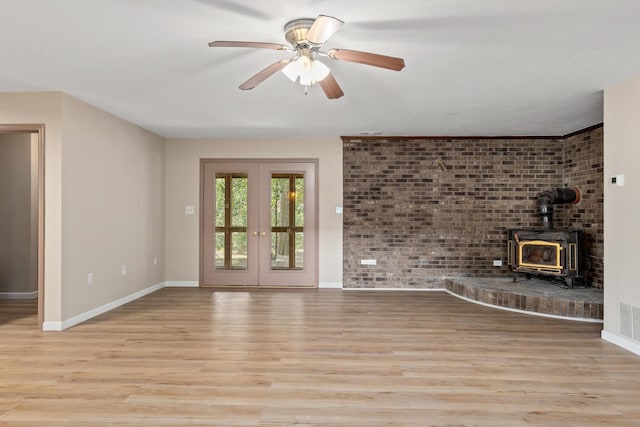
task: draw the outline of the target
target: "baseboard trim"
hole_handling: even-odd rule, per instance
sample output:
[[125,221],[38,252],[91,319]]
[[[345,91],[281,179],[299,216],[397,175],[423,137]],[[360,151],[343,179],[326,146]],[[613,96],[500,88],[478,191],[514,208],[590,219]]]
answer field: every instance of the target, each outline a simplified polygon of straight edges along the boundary
[[0,299],[17,300],[38,299],[38,291],[34,291],[32,292],[0,292]]
[[601,338],[604,340],[620,347],[635,354],[640,356],[640,344],[619,336],[610,332],[603,330],[601,333]]
[[161,289],[165,287],[166,283],[164,282],[139,291],[109,303],[93,309],[60,322],[43,322],[43,331],[61,331],[76,325],[104,313]]
[[322,282],[324,283],[319,283],[318,288],[323,289],[343,289],[342,283],[336,282]]
[[169,282],[165,282],[165,287],[199,287],[199,282],[197,281],[167,281]]

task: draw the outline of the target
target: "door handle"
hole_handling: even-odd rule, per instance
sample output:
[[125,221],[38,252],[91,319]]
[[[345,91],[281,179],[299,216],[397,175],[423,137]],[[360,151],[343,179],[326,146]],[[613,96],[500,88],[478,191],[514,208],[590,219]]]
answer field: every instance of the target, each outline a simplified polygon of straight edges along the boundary
[[260,232],[260,236],[262,237],[266,236],[266,232],[262,231],[264,232]]
[[256,231],[255,230],[252,234],[252,236],[258,236],[258,232]]

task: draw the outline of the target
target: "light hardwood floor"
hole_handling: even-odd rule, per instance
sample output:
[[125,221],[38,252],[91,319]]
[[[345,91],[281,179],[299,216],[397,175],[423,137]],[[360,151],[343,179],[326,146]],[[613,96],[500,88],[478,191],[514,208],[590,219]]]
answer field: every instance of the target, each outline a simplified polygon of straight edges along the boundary
[[240,291],[193,289],[164,289],[61,333],[37,331],[34,303],[0,301],[0,426],[125,426],[156,425],[283,426],[292,425],[353,426],[640,426],[640,358],[600,339],[601,325],[541,318],[482,307],[439,292],[385,292],[322,290],[274,290]]

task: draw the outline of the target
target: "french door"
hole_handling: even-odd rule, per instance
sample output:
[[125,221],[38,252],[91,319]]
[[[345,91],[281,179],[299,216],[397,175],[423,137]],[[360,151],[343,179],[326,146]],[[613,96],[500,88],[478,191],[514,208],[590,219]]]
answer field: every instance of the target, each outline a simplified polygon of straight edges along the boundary
[[202,159],[201,164],[201,239],[200,286],[256,285],[279,286],[317,286],[316,161],[229,161]]

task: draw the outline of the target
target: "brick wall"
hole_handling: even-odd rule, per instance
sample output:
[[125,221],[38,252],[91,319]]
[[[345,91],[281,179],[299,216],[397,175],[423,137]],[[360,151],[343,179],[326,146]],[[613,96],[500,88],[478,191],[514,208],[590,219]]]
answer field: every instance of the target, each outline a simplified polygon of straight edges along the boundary
[[[597,148],[585,150],[582,134],[567,138],[477,138],[414,138],[344,138],[344,287],[413,288],[442,288],[446,277],[455,276],[481,277],[510,275],[508,267],[492,267],[492,259],[506,260],[506,241],[508,228],[531,227],[539,225],[535,204],[538,192],[565,184],[581,186],[583,181],[602,180],[601,168],[588,177],[581,170],[602,162],[601,147],[599,159],[588,160],[587,157],[597,155]],[[581,224],[593,223],[591,216],[599,209],[600,230],[602,225],[602,190],[594,187],[592,195],[578,206]],[[580,156],[565,157],[565,145],[573,150],[581,152]],[[361,259],[377,259],[377,265],[360,265]],[[597,130],[588,135],[590,144],[597,145]],[[576,213],[568,210],[559,213],[563,221]],[[602,246],[601,235],[592,243]],[[592,202],[600,203],[599,207],[590,208]]]
[[603,268],[604,235],[603,226],[603,187],[604,183],[603,168],[603,127],[599,126],[569,137],[565,138],[564,184],[568,186],[577,187],[581,190],[581,201],[577,206],[558,207],[556,226],[560,228],[575,228],[583,230],[585,255],[584,265],[589,270],[584,274],[593,287],[603,288],[604,273]]

